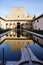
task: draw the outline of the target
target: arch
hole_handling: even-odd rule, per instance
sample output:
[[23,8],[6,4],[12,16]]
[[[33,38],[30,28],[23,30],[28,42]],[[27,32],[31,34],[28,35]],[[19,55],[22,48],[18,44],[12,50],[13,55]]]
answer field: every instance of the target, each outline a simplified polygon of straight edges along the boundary
[[17,22],[17,37],[20,37],[20,22]]

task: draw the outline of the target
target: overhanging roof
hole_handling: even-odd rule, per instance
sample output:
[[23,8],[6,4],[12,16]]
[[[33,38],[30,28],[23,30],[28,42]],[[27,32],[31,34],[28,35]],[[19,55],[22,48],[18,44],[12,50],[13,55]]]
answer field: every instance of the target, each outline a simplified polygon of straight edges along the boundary
[[34,19],[32,20],[34,21],[38,19],[43,17],[43,14],[41,14],[41,15],[37,17]]
[[1,19],[5,21],[31,21],[33,20],[26,17],[27,18],[15,18],[11,19],[13,18],[5,19],[1,17],[0,18]]

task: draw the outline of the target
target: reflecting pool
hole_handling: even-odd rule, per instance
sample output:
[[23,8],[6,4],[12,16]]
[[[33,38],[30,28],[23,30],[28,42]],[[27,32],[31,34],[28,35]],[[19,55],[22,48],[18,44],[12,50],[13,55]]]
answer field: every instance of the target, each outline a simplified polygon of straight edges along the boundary
[[[43,47],[39,46],[36,42],[35,44],[32,40],[26,40],[28,41],[24,40],[5,40],[0,46],[0,60],[2,60],[2,57],[3,51],[2,51],[4,47],[4,59],[8,61],[17,61],[21,59],[21,47],[25,46],[23,47],[25,47],[28,42],[28,45],[27,46],[31,48],[32,52],[35,54],[38,59],[43,60]],[[24,41],[25,41],[25,42],[24,43]]]

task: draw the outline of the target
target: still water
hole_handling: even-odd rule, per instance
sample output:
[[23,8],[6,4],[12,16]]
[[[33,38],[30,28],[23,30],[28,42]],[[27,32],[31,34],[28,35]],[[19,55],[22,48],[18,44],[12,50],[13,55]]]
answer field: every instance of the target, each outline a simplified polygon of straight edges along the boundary
[[[8,61],[17,61],[21,59],[21,47],[26,46],[27,42],[23,43],[23,42],[21,44],[21,41],[17,42],[19,41],[9,40],[5,40],[0,46],[0,60],[2,60],[2,54],[3,54],[2,50],[4,47],[4,59]],[[43,60],[43,48],[36,43],[34,43],[33,40],[30,44],[29,42],[27,46],[31,48],[32,52],[35,54],[38,59]],[[21,40],[23,41],[25,40]]]

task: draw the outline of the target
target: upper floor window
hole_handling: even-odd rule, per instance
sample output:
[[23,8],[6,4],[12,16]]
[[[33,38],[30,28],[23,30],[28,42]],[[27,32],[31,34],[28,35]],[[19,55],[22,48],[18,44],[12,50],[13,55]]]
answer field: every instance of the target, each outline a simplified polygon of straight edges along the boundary
[[12,24],[15,25],[15,23]]
[[21,26],[24,26],[24,23],[22,23]]
[[19,17],[19,16],[18,15],[18,17]]
[[5,24],[8,25],[8,23]]
[[25,24],[28,25],[28,23]]
[[40,28],[39,29],[40,31]]
[[36,21],[39,22],[39,20]]

